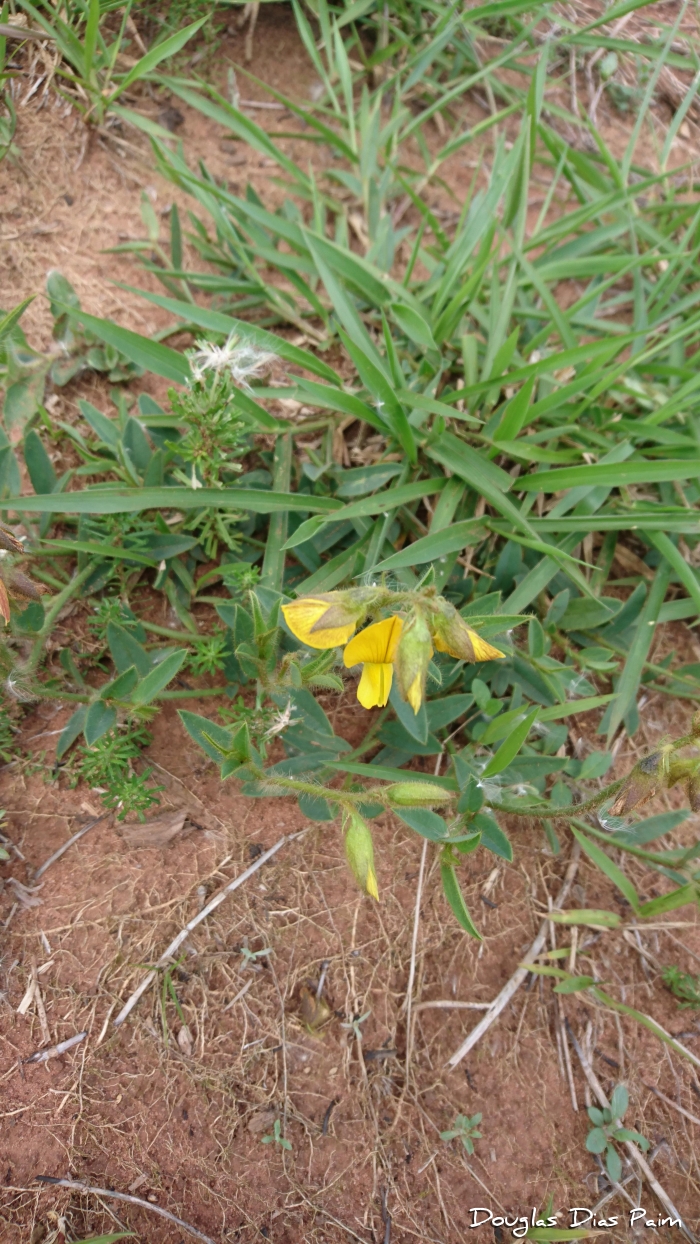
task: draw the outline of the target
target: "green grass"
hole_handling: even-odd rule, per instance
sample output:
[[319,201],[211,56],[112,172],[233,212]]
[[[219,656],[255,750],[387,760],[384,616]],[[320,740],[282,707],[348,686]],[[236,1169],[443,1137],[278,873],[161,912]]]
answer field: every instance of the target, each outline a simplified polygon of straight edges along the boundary
[[[700,698],[700,666],[652,656],[657,625],[699,616],[700,580],[695,568],[700,492],[700,383],[698,379],[700,209],[666,165],[692,91],[659,141],[649,113],[662,67],[697,68],[676,41],[684,10],[649,44],[601,37],[598,26],[553,28],[548,5],[398,6],[387,15],[360,4],[334,14],[319,0],[314,17],[295,7],[299,31],[325,90],[320,102],[302,107],[276,93],[303,125],[296,137],[326,152],[316,173],[208,84],[149,71],[153,80],[276,164],[286,197],[276,210],[251,189],[235,195],[161,136],[150,134],[158,169],[191,197],[187,223],[174,207],[165,237],[153,217],[144,244],[129,244],[166,292],[143,295],[208,344],[197,358],[82,312],[71,289],[54,277],[50,290],[57,327],[72,365],[106,370],[117,385],[142,368],[179,386],[164,407],[119,388],[109,414],[82,401],[80,427],[57,424],[43,404],[43,382],[54,363],[30,349],[16,322],[0,323],[6,421],[24,429],[24,456],[35,494],[18,498],[19,468],[9,441],[0,450],[4,508],[29,524],[34,571],[57,595],[16,615],[2,660],[38,694],[72,696],[78,706],[63,751],[83,734],[91,747],[123,721],[154,713],[159,697],[199,693],[167,688],[187,658],[195,675],[215,680],[199,692],[256,688],[254,714],[217,724],[189,713],[187,729],[228,774],[242,763],[250,740],[263,767],[272,711],[299,719],[278,729],[289,758],[276,777],[313,773],[313,783],[298,795],[307,816],[335,816],[323,787],[340,770],[350,782],[395,779],[414,758],[444,756],[442,777],[468,805],[471,777],[487,785],[486,811],[470,807],[483,846],[508,859],[511,848],[497,822],[498,809],[539,809],[555,852],[554,813],[607,771],[618,730],[638,731],[640,696],[651,691],[694,701]],[[279,625],[280,600],[379,580],[413,592],[426,575],[476,630],[502,647],[508,659],[474,666],[434,660],[427,704],[416,717],[397,696],[358,749],[338,738],[308,687],[337,685],[337,675],[307,659]],[[646,62],[645,86],[623,156],[616,158],[593,125],[560,102],[573,59],[599,46]],[[110,621],[96,666],[109,685],[98,692],[70,653],[60,667],[43,659],[58,607],[76,592],[118,598],[134,620]],[[431,207],[449,160],[478,151],[471,187],[451,218]],[[698,879],[693,856],[650,852],[616,838],[616,848],[632,850],[694,902]],[[571,712],[601,710],[601,749],[584,757],[559,756]],[[148,628],[138,620],[138,589],[145,582],[165,594],[181,629]],[[346,468],[333,452],[340,426],[377,438],[373,460]],[[219,620],[205,650],[192,614],[196,602],[214,603]],[[57,479],[46,447],[69,441],[79,463]],[[464,122],[464,100],[483,90],[489,113],[477,126]],[[589,856],[617,884],[612,860],[579,823]],[[644,573],[612,577],[617,549],[633,552]],[[295,399],[306,413],[291,422],[268,409],[276,398]],[[465,924],[451,855],[444,863],[454,914]],[[32,659],[23,665],[18,644],[33,635]],[[245,788],[251,796],[271,790],[255,776]],[[654,139],[649,168],[639,161]]]

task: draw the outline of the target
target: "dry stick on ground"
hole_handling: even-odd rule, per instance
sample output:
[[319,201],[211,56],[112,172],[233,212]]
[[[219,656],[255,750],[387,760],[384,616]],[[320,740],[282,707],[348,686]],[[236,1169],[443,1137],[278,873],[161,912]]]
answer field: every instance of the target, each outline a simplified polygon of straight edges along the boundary
[[700,1118],[689,1112],[668,1097],[657,1088],[648,1084],[644,1084],[647,1089],[680,1114],[698,1126],[700,1126]]
[[208,903],[182,930],[163,953],[153,969],[146,976],[119,1013],[114,1021],[114,1026],[119,1027],[128,1016],[161,968],[165,967],[190,933],[223,902],[225,898],[247,881],[253,875],[286,844],[303,836],[306,829],[292,834],[284,836],[272,847],[265,852],[244,872],[235,878]]
[[[683,1221],[680,1214],[656,1178],[644,1156],[632,1141],[624,1141],[623,1144],[630,1158],[635,1162],[657,1198],[671,1217],[680,1221],[682,1230],[691,1244],[696,1244],[695,1238]],[[587,1081],[601,1108],[609,1109],[610,1104],[600,1083],[597,1078],[570,1025],[567,1020],[566,1029]],[[618,1120],[616,1126],[621,1126]]]
[[36,1182],[67,1188],[71,1190],[86,1194],[90,1193],[98,1197],[109,1198],[136,1205],[146,1209],[166,1219],[207,1244],[217,1244],[213,1239],[170,1212],[152,1203],[135,1196],[89,1185],[75,1180],[55,1178],[47,1176],[36,1176]]
[[[477,1043],[505,1008],[529,974],[526,968],[518,967],[507,983],[494,1000],[485,1016],[475,1027],[448,1061],[448,1066],[453,1069]],[[562,888],[553,904],[552,910],[560,910],[566,900],[574,881],[578,867],[581,854],[580,846],[577,841],[574,845]],[[541,952],[547,939],[549,920],[545,919],[536,938],[526,954],[526,959],[529,963]]]
[[68,849],[88,832],[88,831],[111,815],[111,811],[107,811],[84,826],[79,830],[70,838],[51,856],[38,868],[34,874],[33,881],[36,882],[52,864],[56,862]]

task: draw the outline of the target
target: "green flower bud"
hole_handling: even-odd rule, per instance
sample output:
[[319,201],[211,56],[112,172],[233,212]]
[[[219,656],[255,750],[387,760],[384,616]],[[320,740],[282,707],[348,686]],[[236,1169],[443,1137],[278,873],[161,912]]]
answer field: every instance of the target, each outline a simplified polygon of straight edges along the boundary
[[346,855],[353,875],[364,892],[375,899],[379,899],[376,874],[374,868],[373,840],[369,827],[364,819],[356,811],[348,811],[345,826],[346,833],[345,840]]
[[407,781],[393,784],[385,789],[385,793],[392,805],[399,807],[432,807],[450,802],[453,797],[451,793],[432,783]]
[[428,667],[433,651],[430,632],[427,622],[422,612],[417,611],[404,622],[399,643],[394,660],[400,694],[411,706],[416,715],[422,704]]

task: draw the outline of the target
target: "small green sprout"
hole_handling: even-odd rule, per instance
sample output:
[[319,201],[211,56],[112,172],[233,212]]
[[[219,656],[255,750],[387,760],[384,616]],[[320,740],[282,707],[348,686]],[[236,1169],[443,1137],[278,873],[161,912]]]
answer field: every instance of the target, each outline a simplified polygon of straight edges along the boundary
[[279,1119],[274,1120],[273,1134],[266,1134],[261,1139],[261,1143],[265,1144],[269,1144],[273,1143],[288,1151],[292,1150],[292,1143],[283,1136],[281,1130],[281,1123]]
[[474,1152],[473,1140],[482,1138],[482,1133],[478,1130],[478,1126],[481,1122],[483,1116],[480,1112],[471,1117],[460,1114],[456,1116],[453,1129],[447,1130],[440,1133],[440,1137],[447,1143],[455,1139],[460,1139],[468,1155],[472,1156]]
[[587,1113],[594,1126],[589,1132],[586,1141],[586,1147],[589,1152],[596,1154],[605,1153],[605,1163],[608,1175],[613,1183],[619,1183],[622,1173],[622,1162],[613,1142],[633,1141],[645,1152],[649,1149],[650,1142],[638,1132],[619,1126],[628,1108],[629,1098],[625,1085],[616,1085],[612,1095],[610,1105],[602,1110],[596,1107],[589,1107]]

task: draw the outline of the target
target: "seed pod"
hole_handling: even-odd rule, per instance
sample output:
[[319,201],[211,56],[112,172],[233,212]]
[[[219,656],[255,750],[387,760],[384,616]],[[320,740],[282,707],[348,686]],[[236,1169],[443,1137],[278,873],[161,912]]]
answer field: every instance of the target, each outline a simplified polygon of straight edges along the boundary
[[391,804],[397,807],[432,807],[450,802],[453,797],[451,793],[432,783],[407,781],[409,782],[396,783],[384,789]]
[[345,844],[346,855],[352,872],[364,892],[375,899],[379,898],[374,862],[373,843],[371,832],[365,820],[353,810],[347,812]]

